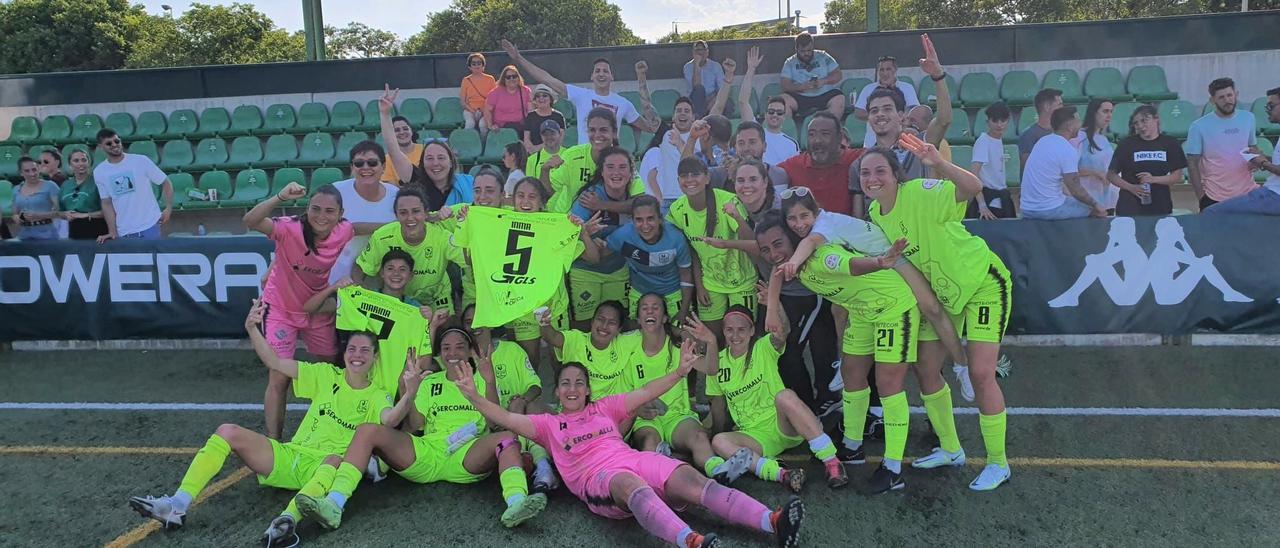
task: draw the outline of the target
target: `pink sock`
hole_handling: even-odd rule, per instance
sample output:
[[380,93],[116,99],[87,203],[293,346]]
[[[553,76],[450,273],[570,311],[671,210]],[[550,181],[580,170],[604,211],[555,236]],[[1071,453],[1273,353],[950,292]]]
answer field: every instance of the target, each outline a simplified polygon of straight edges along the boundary
[[660,498],[651,487],[646,486],[633,491],[628,501],[630,510],[642,527],[658,538],[675,545],[683,545],[686,538],[693,530],[671,510]]
[[763,530],[770,533],[769,520],[770,510],[764,505],[748,495],[738,490],[721,485],[714,481],[706,481],[700,500],[702,506],[712,513],[730,522],[757,530]]

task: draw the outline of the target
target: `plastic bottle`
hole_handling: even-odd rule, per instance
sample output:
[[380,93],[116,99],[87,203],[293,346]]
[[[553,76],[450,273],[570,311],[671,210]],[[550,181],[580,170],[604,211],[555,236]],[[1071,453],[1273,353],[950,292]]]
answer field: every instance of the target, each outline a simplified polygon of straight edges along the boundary
[[196,235],[201,236],[207,236],[207,230],[204,224],[200,222],[196,229]]

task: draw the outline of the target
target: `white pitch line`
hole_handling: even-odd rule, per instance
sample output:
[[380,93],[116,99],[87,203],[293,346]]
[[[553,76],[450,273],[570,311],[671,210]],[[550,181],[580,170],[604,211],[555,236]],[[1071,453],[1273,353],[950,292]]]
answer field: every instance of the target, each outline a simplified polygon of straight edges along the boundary
[[[1012,407],[1007,409],[1008,414],[1023,416],[1112,417],[1126,416],[1135,417],[1242,418],[1280,418],[1280,408],[1156,408],[1134,407]],[[0,410],[135,411],[260,411],[263,405],[254,403],[140,403],[124,402],[120,403],[100,402],[0,402]],[[955,407],[954,412],[958,415],[978,415],[977,407]],[[308,409],[307,404],[289,404],[286,408],[290,411],[304,411]],[[925,414],[924,407],[911,407],[913,414]]]

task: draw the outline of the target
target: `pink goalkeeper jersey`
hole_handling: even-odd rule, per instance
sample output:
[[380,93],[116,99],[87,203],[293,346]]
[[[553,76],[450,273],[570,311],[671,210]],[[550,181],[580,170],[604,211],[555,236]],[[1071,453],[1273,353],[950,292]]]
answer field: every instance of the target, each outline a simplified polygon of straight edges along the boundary
[[594,474],[608,469],[616,463],[626,461],[636,453],[621,437],[618,424],[629,417],[625,404],[625,393],[606,397],[590,404],[582,411],[572,414],[553,415],[543,414],[529,416],[536,429],[535,441],[551,452],[552,458],[566,486],[580,499],[585,500],[584,491],[586,484]]
[[273,227],[271,238],[276,244],[275,257],[263,293],[263,300],[273,308],[272,313],[303,314],[303,306],[308,299],[327,287],[329,274],[344,247],[354,236],[353,225],[344,219],[336,225],[328,237],[323,240],[315,242],[316,252],[311,252],[306,246],[303,238],[301,221],[292,217],[277,217],[272,219]]

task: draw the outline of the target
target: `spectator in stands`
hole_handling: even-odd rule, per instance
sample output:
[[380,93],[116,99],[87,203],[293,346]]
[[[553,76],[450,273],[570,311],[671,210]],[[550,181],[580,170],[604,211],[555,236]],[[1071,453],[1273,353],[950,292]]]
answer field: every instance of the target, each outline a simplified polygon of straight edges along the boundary
[[1061,107],[1053,112],[1050,119],[1053,133],[1039,140],[1029,156],[1022,180],[1020,199],[1023,218],[1051,220],[1108,216],[1105,208],[1086,192],[1079,182],[1079,152],[1069,141],[1078,135],[1081,125],[1076,115],[1076,107]]
[[23,240],[55,240],[59,238],[58,228],[54,223],[55,219],[62,218],[59,209],[59,188],[57,184],[42,177],[36,161],[29,157],[23,156],[17,161],[22,180],[14,191],[12,202],[12,218],[14,223],[21,227],[17,236]]
[[515,130],[519,136],[523,133],[523,123],[526,116],[529,112],[532,95],[530,88],[525,85],[523,78],[516,67],[510,64],[503,69],[499,85],[488,93],[484,108],[485,120],[490,128],[509,128]]
[[527,164],[528,156],[522,143],[516,142],[506,144],[503,156],[503,164],[507,174],[504,186],[504,192],[509,195],[514,189],[515,183],[526,176],[523,169]]
[[1051,117],[1053,112],[1062,107],[1062,91],[1051,88],[1047,88],[1039,91],[1033,99],[1033,105],[1038,116],[1036,123],[1026,129],[1019,135],[1018,144],[1021,170],[1025,171],[1027,160],[1036,143],[1043,137],[1053,133],[1051,126]]
[[839,121],[844,113],[845,99],[838,86],[842,80],[842,73],[836,60],[825,51],[815,49],[813,36],[806,32],[801,32],[795,39],[795,54],[785,61],[780,76],[780,83],[788,109],[797,118],[803,118],[815,111],[826,109]]
[[[799,153],[799,147],[795,140],[782,130],[788,114],[787,101],[781,96],[767,97],[765,114],[763,118],[765,150],[762,160],[769,165],[778,165]],[[750,104],[750,98],[754,83],[755,73],[763,59],[758,46],[748,48],[746,61],[747,67],[738,96],[738,111],[742,116],[742,123],[758,121]],[[734,75],[730,72],[726,78],[731,81]]]
[[779,167],[785,171],[792,186],[809,187],[819,202],[828,205],[828,210],[848,215],[856,212],[862,214],[860,196],[849,192],[849,183],[858,173],[851,168],[863,151],[859,149],[844,149],[840,147],[838,118],[828,111],[819,111],[814,115],[806,129],[808,150],[783,162]]
[[539,174],[543,164],[552,157],[558,157],[562,150],[563,128],[561,121],[553,118],[544,119],[536,129],[542,143],[540,147],[529,155],[525,165],[524,174]]
[[532,89],[533,103],[533,109],[525,115],[522,139],[528,154],[532,154],[541,149],[543,142],[541,132],[544,120],[555,120],[560,128],[565,127],[565,119],[562,113],[552,107],[557,99],[555,92],[548,86],[544,84],[539,84]]
[[63,218],[69,221],[69,238],[76,240],[92,240],[108,232],[103,216],[100,196],[91,171],[91,158],[86,150],[73,150],[68,159],[72,169],[71,183],[64,188],[61,197],[61,208],[63,212]]
[[709,108],[709,99],[717,94],[725,77],[724,72],[720,64],[710,60],[708,44],[703,40],[699,40],[693,44],[692,51],[693,55],[691,60],[685,63],[683,67],[683,77],[689,89],[688,95],[693,102],[695,115],[699,117],[707,116]]
[[[173,186],[162,170],[146,156],[124,152],[121,140],[114,130],[105,127],[97,133],[97,145],[106,153],[106,160],[98,164],[93,171],[93,178],[99,192],[108,231],[97,239],[99,243],[118,238],[160,239],[161,235],[160,225],[167,222],[172,212]],[[161,210],[151,189],[152,185],[161,186],[165,208]]]
[[1112,101],[1104,99],[1092,99],[1087,106],[1082,131],[1078,138],[1080,184],[1100,205],[1110,213],[1114,213],[1118,197],[1118,188],[1108,182],[1107,172],[1115,150],[1105,134],[1111,122],[1114,105]]
[[1116,148],[1109,166],[1107,178],[1112,185],[1123,191],[1118,194],[1115,215],[1120,216],[1170,215],[1172,211],[1171,186],[1181,182],[1187,161],[1180,143],[1174,138],[1162,133],[1157,109],[1151,105],[1140,105],[1132,114],[1129,121],[1129,136],[1122,140]]
[[975,197],[968,208],[967,218],[995,219],[1017,217],[1013,200],[1007,186],[1003,144],[1002,140],[1011,118],[1011,112],[1004,102],[996,102],[986,108],[987,124],[987,131],[978,136],[973,147],[972,162],[969,170],[978,176],[983,185],[982,194]]
[[482,137],[487,133],[488,128],[484,114],[484,109],[488,95],[497,85],[495,78],[485,73],[486,61],[484,54],[476,52],[469,55],[467,61],[469,74],[462,79],[460,90],[460,96],[463,109],[464,129],[478,129]]
[[[433,139],[424,145],[421,165],[415,167],[400,149],[391,149],[389,155],[403,184],[419,185],[427,199],[428,211],[435,212],[446,206],[472,202],[474,196],[473,181],[469,174],[459,173],[457,156],[444,139]],[[390,112],[399,90],[393,90],[387,85],[379,102],[382,135],[385,142],[391,138]],[[381,200],[391,200],[380,211],[391,217],[377,222],[384,223],[395,221],[392,206],[396,187],[392,187],[388,196],[377,198]],[[347,200],[348,219],[357,224],[365,221],[352,218],[350,213],[360,207]],[[372,185],[367,185],[362,193],[367,200],[375,198],[376,190]],[[374,167],[381,171],[381,167],[374,163]],[[339,186],[340,191],[345,187]]]
[[[903,122],[904,130],[913,132],[922,139],[926,138],[929,126],[934,118],[933,109],[927,105],[918,105],[908,108]],[[951,148],[944,133],[936,147],[944,160],[951,162]],[[864,148],[867,148],[866,136],[871,136],[874,140],[874,132],[866,132],[864,139]],[[875,146],[873,140],[871,146]]]
[[[1263,186],[1255,189],[1244,195],[1220,203],[1205,211],[1213,213],[1251,213],[1267,215],[1280,215],[1280,165],[1280,150],[1274,150],[1270,160],[1261,154],[1260,150],[1254,149],[1249,152],[1254,155],[1248,162],[1251,169],[1263,170],[1269,174]],[[1268,89],[1265,110],[1271,123],[1280,123],[1280,87]]]
[[1248,164],[1241,152],[1255,146],[1257,125],[1253,114],[1245,110],[1237,110],[1237,94],[1234,82],[1231,78],[1218,78],[1211,82],[1208,89],[1215,110],[1191,123],[1185,146],[1188,162],[1190,182],[1198,198],[1201,211],[1219,202],[1246,194],[1256,187]]
[[[868,117],[867,103],[872,92],[878,89],[896,89],[903,94],[907,108],[913,107],[919,104],[915,88],[911,83],[898,80],[896,58],[892,56],[882,56],[877,60],[876,69],[876,81],[865,86],[856,96],[854,103],[854,115],[857,119],[866,121]],[[869,143],[863,146],[873,146]]]
[[660,121],[647,100],[647,91],[643,90],[647,66],[642,60],[636,66],[638,79],[642,87],[642,100],[645,117],[629,101],[611,90],[614,78],[610,61],[603,57],[595,59],[592,64],[592,89],[566,84],[525,58],[510,41],[503,39],[500,44],[511,60],[533,79],[547,85],[555,93],[565,96],[574,105],[577,118],[578,144],[590,142],[587,132],[587,115],[594,108],[605,108],[614,114],[619,123],[626,122],[643,131],[656,131]]
[[736,174],[738,166],[747,161],[752,160],[762,162],[766,169],[768,177],[773,187],[779,191],[788,187],[791,182],[786,172],[781,168],[763,161],[768,154],[768,145],[765,139],[766,131],[762,125],[754,121],[742,121],[733,136],[733,147],[734,155],[727,160],[724,166],[711,169],[711,175],[713,183],[723,180],[723,188],[730,191],[734,191],[735,177],[729,177],[728,174]]
[[671,129],[671,125],[663,120],[659,129],[652,137],[649,143],[642,149],[640,166],[637,175],[643,183],[647,194],[658,199],[659,205],[659,213],[665,216],[666,210],[661,207],[664,197],[659,178],[662,162],[661,144],[666,134]]
[[38,161],[39,173],[46,179],[60,185],[67,179],[66,175],[63,171],[62,166],[62,156],[56,149],[46,149],[40,153]]
[[[677,174],[678,165],[683,156],[684,145],[689,141],[693,123],[698,119],[694,115],[693,101],[687,97],[679,97],[675,103],[671,128],[663,138],[659,147],[660,153],[658,179],[662,209],[664,214],[675,201],[682,196]],[[700,150],[700,144],[695,141],[695,150]]]
[[[420,166],[424,145],[416,142],[414,131],[407,117],[397,115],[392,118],[392,125],[396,144],[414,166]],[[397,185],[401,182],[388,154],[383,161],[384,170],[381,181]]]

